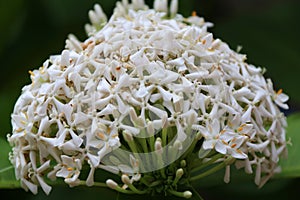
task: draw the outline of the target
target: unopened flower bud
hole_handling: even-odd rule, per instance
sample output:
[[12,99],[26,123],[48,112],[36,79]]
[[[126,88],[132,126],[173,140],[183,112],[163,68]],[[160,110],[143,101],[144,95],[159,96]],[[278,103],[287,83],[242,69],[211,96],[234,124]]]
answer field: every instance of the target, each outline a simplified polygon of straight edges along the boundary
[[186,160],[181,160],[180,165],[180,166],[184,168],[185,166],[186,168]]
[[124,139],[128,142],[132,142],[133,141],[133,137],[132,134],[127,132],[128,131],[123,131],[123,135]]
[[188,191],[186,191],[183,193],[183,197],[186,198],[187,198],[187,199],[192,197],[192,192]]
[[170,12],[171,16],[175,16],[177,14],[178,8],[178,0],[172,0],[171,3],[170,8]]
[[176,177],[178,177],[180,179],[184,173],[183,169],[181,168],[177,170],[176,173]]
[[168,10],[168,1],[166,0],[155,0],[154,2],[154,6],[153,6],[156,11],[161,12],[167,12]]
[[163,150],[162,149],[162,143],[160,138],[156,138],[158,139],[155,141],[155,150],[158,154],[162,154]]
[[115,190],[118,186],[119,187],[117,183],[111,179],[109,179],[106,181],[106,185],[110,188]]
[[128,185],[131,184],[130,180],[128,176],[128,175],[123,174],[121,177],[122,182]]

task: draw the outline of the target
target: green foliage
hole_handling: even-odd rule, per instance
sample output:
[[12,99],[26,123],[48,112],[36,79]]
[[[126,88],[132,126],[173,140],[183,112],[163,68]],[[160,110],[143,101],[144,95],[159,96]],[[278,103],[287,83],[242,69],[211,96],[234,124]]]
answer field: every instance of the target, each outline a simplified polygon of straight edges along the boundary
[[7,141],[3,138],[1,138],[0,141],[1,150],[0,155],[0,188],[17,188],[20,186],[19,181],[17,181],[14,174],[14,170],[8,159],[8,154],[11,150],[11,149]]
[[300,176],[300,158],[299,154],[300,150],[300,113],[289,116],[288,119],[287,140],[289,140],[290,138],[291,143],[288,147],[288,158],[281,161],[282,172],[278,175],[278,178],[299,178]]

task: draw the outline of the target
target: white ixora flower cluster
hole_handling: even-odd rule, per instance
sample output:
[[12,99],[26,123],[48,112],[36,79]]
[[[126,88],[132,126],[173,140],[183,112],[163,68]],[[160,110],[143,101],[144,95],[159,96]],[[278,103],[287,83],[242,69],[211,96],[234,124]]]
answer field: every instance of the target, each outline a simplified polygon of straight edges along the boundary
[[[230,166],[234,165],[238,168],[244,168],[246,173],[255,173],[255,184],[261,186],[276,172],[280,170],[278,166],[279,156],[286,153],[286,118],[279,108],[288,109],[286,102],[289,98],[280,90],[274,91],[271,80],[263,78],[263,70],[245,62],[246,56],[231,50],[227,44],[216,38],[206,29],[212,25],[196,15],[186,18],[177,13],[178,1],[172,0],[170,7],[167,0],[156,0],[152,10],[141,0],[134,0],[130,3],[125,0],[117,3],[113,14],[108,21],[100,6],[96,5],[89,13],[91,24],[85,26],[89,36],[83,43],[71,34],[66,41],[66,49],[59,55],[50,56],[38,70],[30,71],[32,83],[24,87],[12,114],[12,134],[8,135],[8,140],[13,148],[9,158],[15,168],[16,178],[20,180],[23,188],[37,194],[39,185],[47,195],[51,190],[50,181],[61,177],[70,187],[82,184],[109,187],[123,193],[148,194],[160,193],[188,198],[193,194],[188,190],[180,191],[182,184],[186,188],[193,182],[221,168],[225,168],[224,182],[229,182]],[[120,180],[101,180],[101,175],[107,171],[119,175]]]

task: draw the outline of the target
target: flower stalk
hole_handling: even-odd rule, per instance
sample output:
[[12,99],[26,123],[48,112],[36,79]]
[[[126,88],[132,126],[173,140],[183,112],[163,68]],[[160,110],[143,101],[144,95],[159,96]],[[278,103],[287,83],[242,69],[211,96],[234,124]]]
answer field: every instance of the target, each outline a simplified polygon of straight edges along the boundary
[[234,161],[235,158],[229,157],[227,158],[221,163],[215,166],[204,172],[190,178],[190,182],[193,182],[203,178],[209,175],[213,174],[223,168],[227,166],[228,164],[226,163],[229,163],[233,161]]

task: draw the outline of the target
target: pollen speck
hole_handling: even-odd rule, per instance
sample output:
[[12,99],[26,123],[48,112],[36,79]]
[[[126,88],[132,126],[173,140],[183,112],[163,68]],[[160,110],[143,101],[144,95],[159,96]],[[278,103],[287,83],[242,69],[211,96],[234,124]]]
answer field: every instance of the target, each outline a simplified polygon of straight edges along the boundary
[[281,89],[280,88],[277,92],[277,96],[278,95],[282,94],[283,90]]
[[33,71],[29,70],[28,73],[32,76],[36,75],[34,74]]
[[223,144],[228,145],[228,143],[226,142],[227,141],[221,140]]
[[73,171],[73,168],[71,167],[67,167],[68,172],[69,171]]
[[239,149],[236,149],[236,152],[240,154],[244,153]]
[[104,133],[99,132],[98,134],[97,132],[97,137],[102,140],[105,140],[106,137]]
[[240,132],[243,131],[243,127],[241,126],[236,130]]

